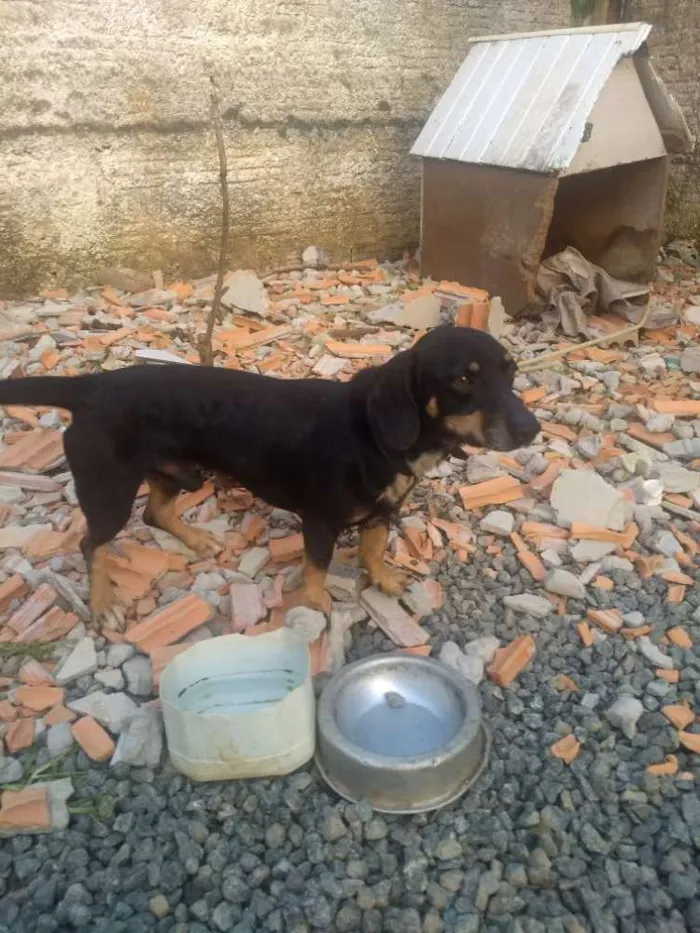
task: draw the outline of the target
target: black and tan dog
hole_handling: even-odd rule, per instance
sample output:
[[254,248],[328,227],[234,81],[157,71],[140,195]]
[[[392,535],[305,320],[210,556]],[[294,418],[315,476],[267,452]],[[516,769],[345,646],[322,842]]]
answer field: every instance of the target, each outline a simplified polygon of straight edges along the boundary
[[511,390],[515,367],[496,339],[468,328],[440,327],[382,366],[362,371],[347,383],[316,379],[286,380],[238,371],[197,366],[135,367],[109,373],[70,377],[34,377],[0,381],[0,404],[24,404],[61,407],[72,412],[72,423],[64,434],[65,450],[88,527],[81,546],[90,571],[93,621],[119,628],[124,616],[115,601],[105,562],[108,544],[128,522],[139,485],[147,478],[151,489],[143,520],[173,534],[201,557],[216,554],[222,547],[211,534],[185,525],[178,516],[174,504],[180,490],[198,488],[202,481],[199,470],[215,471],[230,477],[272,505],[298,513],[302,518],[305,549],[302,602],[315,607],[326,608],[325,577],[338,533],[354,523],[361,526],[360,556],[372,582],[391,595],[400,593],[406,578],[383,562],[391,515],[406,499],[421,476],[462,443],[503,451],[530,444],[539,430],[538,422]]

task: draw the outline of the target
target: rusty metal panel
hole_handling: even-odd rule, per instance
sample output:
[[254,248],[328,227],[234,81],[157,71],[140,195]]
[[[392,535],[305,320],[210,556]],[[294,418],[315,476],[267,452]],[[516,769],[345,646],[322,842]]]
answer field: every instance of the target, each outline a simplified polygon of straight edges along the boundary
[[422,274],[436,279],[446,279],[486,289],[493,295],[500,295],[509,313],[516,312],[533,299],[536,274],[545,245],[559,180],[551,175],[511,171],[490,166],[466,165],[452,160],[428,160],[423,162],[422,259]]
[[622,57],[632,55],[642,47],[651,29],[648,24],[636,23],[473,40],[463,64],[426,123],[411,152],[429,158],[520,169],[541,173],[558,174],[570,164],[583,136],[586,120],[612,71]]

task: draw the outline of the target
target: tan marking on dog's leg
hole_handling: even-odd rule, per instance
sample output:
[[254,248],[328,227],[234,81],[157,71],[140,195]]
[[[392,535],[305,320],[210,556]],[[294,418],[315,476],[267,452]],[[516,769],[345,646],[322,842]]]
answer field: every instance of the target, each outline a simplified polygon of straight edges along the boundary
[[325,589],[327,571],[316,566],[307,554],[305,558],[302,574],[302,585],[299,597],[299,604],[324,612],[330,612],[331,606],[331,598]]
[[429,400],[426,406],[426,411],[431,417],[436,418],[439,414],[439,408],[437,398],[433,396]]
[[216,556],[223,548],[223,544],[208,532],[188,526],[176,513],[176,497],[171,495],[156,482],[149,480],[150,490],[149,497],[144,514],[144,520],[169,533],[180,540],[200,557],[204,558]]
[[389,525],[380,524],[363,528],[361,532],[360,547],[360,561],[368,573],[372,584],[378,587],[387,594],[393,596],[399,596],[405,589],[409,580],[407,575],[388,566],[384,560],[384,554],[388,543],[389,533]]
[[118,603],[108,572],[107,565],[108,545],[102,545],[95,548],[89,562],[90,604],[92,620],[95,625],[102,625],[112,630],[121,631],[124,626],[125,615],[123,607]]
[[444,425],[459,438],[466,440],[471,439],[476,440],[481,446],[486,446],[485,429],[485,417],[483,412],[479,411],[462,415],[448,415],[444,420]]

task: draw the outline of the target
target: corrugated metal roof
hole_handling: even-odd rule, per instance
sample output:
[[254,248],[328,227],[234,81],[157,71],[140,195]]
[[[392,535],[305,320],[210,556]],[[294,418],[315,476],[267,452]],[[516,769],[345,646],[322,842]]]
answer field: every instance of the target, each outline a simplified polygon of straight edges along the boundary
[[582,138],[587,118],[603,87],[620,58],[637,52],[651,31],[651,25],[636,23],[478,39],[472,40],[470,49],[460,69],[428,120],[411,151],[415,155],[558,174],[569,165]]

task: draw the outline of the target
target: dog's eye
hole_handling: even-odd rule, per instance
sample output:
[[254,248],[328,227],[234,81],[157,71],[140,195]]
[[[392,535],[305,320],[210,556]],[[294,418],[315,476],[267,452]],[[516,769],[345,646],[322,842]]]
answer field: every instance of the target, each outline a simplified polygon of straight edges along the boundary
[[452,381],[452,386],[460,391],[464,391],[470,387],[473,378],[471,374],[463,374]]

